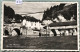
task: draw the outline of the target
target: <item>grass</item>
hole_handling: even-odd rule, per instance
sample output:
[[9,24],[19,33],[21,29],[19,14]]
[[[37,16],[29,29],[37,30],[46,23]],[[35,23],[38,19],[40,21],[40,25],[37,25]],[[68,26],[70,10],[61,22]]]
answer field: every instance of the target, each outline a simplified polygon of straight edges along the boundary
[[77,45],[78,47],[77,42],[77,36],[55,36],[53,37],[33,37],[35,38],[31,37],[32,38],[28,37],[24,38],[18,37],[4,37],[3,40],[3,48],[6,49],[64,49],[73,50],[77,50]]

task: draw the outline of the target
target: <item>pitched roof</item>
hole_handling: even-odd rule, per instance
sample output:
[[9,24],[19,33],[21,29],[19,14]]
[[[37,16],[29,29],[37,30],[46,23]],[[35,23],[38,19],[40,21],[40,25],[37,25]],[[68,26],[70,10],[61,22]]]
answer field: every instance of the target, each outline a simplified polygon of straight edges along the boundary
[[70,22],[58,22],[49,24],[50,27],[61,26],[66,26],[77,25],[77,22],[76,21],[72,21]]

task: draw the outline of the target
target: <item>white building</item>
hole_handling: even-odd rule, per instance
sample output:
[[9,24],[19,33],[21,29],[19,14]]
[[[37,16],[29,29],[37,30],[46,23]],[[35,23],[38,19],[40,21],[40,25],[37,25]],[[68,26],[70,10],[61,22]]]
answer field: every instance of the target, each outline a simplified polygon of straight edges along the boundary
[[31,29],[37,28],[38,29],[43,28],[43,27],[39,21],[35,22],[31,21],[28,21],[24,19],[22,22],[22,25],[28,28],[33,28]]
[[53,23],[49,17],[48,17],[42,22],[46,25],[49,25],[47,24]]

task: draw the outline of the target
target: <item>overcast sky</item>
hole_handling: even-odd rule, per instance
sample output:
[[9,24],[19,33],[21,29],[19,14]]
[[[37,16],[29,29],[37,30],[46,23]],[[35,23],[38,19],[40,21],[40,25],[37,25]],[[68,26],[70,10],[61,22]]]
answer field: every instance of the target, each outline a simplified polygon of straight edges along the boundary
[[[61,4],[58,2],[59,3],[54,2],[56,3],[52,2],[25,2],[19,5],[15,5],[17,4],[14,2],[5,2],[4,3],[6,6],[10,6],[12,9],[13,7],[13,9],[15,12],[15,14],[27,14],[36,18],[41,20],[43,16],[43,13],[36,13],[37,12],[42,12],[48,8],[50,8],[52,6]],[[66,5],[70,5],[72,3],[66,3]],[[35,13],[37,14],[28,14],[29,13]]]

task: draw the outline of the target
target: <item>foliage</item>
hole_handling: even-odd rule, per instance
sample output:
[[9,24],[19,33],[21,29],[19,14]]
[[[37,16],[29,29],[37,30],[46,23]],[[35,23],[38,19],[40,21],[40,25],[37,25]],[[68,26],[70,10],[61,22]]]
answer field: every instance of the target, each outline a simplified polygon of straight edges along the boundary
[[10,23],[13,18],[15,14],[14,10],[10,7],[5,5],[4,6],[4,23]]
[[41,21],[31,16],[24,16],[24,18],[28,21],[39,22]]
[[14,17],[16,23],[17,22],[21,22],[23,20],[21,15],[17,14],[16,13]]
[[73,4],[66,6],[64,5],[66,4],[61,4],[56,6],[51,6],[50,9],[48,7],[46,11],[44,11],[43,18],[42,20],[44,20],[48,17],[52,20],[56,18],[58,18],[59,13],[60,14],[63,15],[64,18],[68,20],[72,19],[70,18],[73,17],[74,14],[74,19],[77,20],[77,4]]

